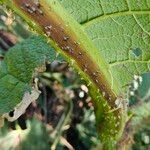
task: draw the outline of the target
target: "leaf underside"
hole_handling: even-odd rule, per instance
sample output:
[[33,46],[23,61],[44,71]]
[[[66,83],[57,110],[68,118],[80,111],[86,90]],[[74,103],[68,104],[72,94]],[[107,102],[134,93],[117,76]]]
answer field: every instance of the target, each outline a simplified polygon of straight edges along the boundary
[[[108,66],[108,70],[111,75],[111,84],[112,90],[117,84],[120,91],[119,93],[124,93],[126,89],[125,85],[129,84],[132,79],[134,74],[139,74],[144,73],[150,71],[150,65],[149,61],[150,55],[150,25],[149,27],[150,19],[150,4],[145,0],[141,1],[131,0],[115,0],[111,1],[101,0],[60,0],[65,9],[81,24],[81,29],[87,34],[94,44],[97,50],[95,56],[97,58],[97,54],[104,58]],[[11,49],[7,54],[4,61],[1,63],[0,76],[0,85],[5,85],[0,88],[0,101],[1,99],[0,108],[0,114],[9,111],[19,102],[23,95],[26,90],[30,90],[32,81],[33,75],[36,71],[35,68],[44,67],[46,60],[54,60],[55,53],[52,51],[50,49],[46,42],[34,42],[34,38],[32,38],[28,41],[23,43],[19,46]],[[100,130],[105,133],[106,137],[109,139],[110,132],[118,132],[114,134],[119,134],[119,129],[116,131],[110,131],[109,128],[116,129],[110,125],[116,126],[117,120],[113,113],[107,114],[110,109],[106,103],[102,101],[98,101],[95,93],[96,104],[97,102],[96,114],[98,124],[100,124],[102,128]],[[91,50],[88,49],[89,55],[94,55]],[[14,92],[9,93],[13,88]],[[16,101],[11,101],[12,97]],[[21,94],[16,95],[16,92]],[[112,123],[108,121],[115,121]],[[85,40],[84,44],[87,42]]]
[[[99,51],[103,56],[109,66],[110,71],[114,81],[117,80],[119,85],[120,92],[126,91],[125,85],[129,84],[132,79],[134,74],[140,75],[141,74],[150,71],[150,4],[148,0],[140,0],[142,1],[134,0],[114,0],[110,1],[102,0],[81,0],[77,1],[71,0],[60,0],[62,4],[67,10],[82,26],[82,27],[89,36]],[[112,81],[112,87],[116,83]]]

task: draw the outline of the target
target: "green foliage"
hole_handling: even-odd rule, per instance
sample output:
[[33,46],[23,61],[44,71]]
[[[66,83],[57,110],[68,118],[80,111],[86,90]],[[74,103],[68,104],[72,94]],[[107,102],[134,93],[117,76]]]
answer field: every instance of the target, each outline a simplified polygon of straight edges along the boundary
[[147,73],[143,74],[142,78],[143,76],[143,81],[141,86],[139,87],[140,95],[143,99],[146,95],[149,96],[150,96],[150,79],[149,81],[150,77],[150,73]]
[[[95,0],[94,1],[84,0],[77,1],[71,0],[61,0],[62,6],[54,0],[46,0],[40,2],[43,4],[43,8],[48,9],[46,4],[52,7],[53,15],[59,18],[55,18],[61,21],[57,29],[61,29],[60,24],[65,28],[70,39],[81,42],[81,49],[76,49],[86,54],[83,61],[94,62],[94,64],[100,71],[100,76],[102,80],[100,81],[94,80],[98,83],[104,82],[101,88],[93,86],[91,92],[94,100],[97,125],[100,125],[101,135],[103,135],[103,140],[108,142],[111,138],[116,140],[119,137],[126,120],[126,110],[121,104],[121,113],[117,113],[116,99],[112,99],[113,107],[108,104],[112,103],[104,96],[107,92],[116,95],[116,97],[126,94],[127,90],[124,87],[132,81],[134,74],[139,75],[149,71],[150,65],[149,60],[150,56],[149,49],[150,48],[149,43],[150,39],[149,30],[149,4],[145,1],[140,2],[120,0],[114,0],[110,2]],[[35,47],[33,48],[33,41],[30,41],[31,44],[21,46],[17,51],[11,50],[6,56],[4,61],[1,66],[1,72],[0,77],[3,77],[0,82],[3,86],[0,90],[2,96],[0,99],[3,99],[0,107],[7,102],[9,106],[6,110],[12,109],[19,101],[22,97],[25,91],[30,89],[33,76],[34,73],[39,71],[39,68],[42,68],[47,60],[50,59],[51,54],[47,46],[47,49],[43,51],[44,45],[35,42]],[[60,46],[61,42],[57,38],[53,37],[50,39],[54,41],[50,43],[61,53],[67,55],[69,62],[75,61],[74,67],[81,71],[81,76],[89,80],[94,85],[93,75],[88,72],[86,73],[84,68],[78,65],[83,60],[74,57],[63,51],[63,48]],[[32,20],[28,17],[22,9],[16,5],[16,7],[10,3],[10,7],[15,10],[27,21],[31,24]],[[39,28],[44,32],[40,21],[34,20],[33,26],[39,33]],[[13,89],[15,94],[11,93],[11,96],[6,95]],[[115,126],[119,121],[120,128]],[[14,99],[14,101],[9,101],[10,97]],[[51,11],[47,14],[51,16]],[[90,68],[91,71],[94,67],[94,66]],[[98,98],[103,100],[97,101]],[[2,108],[1,115],[4,111]],[[16,56],[18,56],[17,62],[16,60]],[[105,91],[101,91],[104,87]],[[111,109],[115,106],[114,110]],[[17,91],[18,95],[15,95]],[[67,13],[65,9],[69,12]],[[32,18],[31,12],[30,16]],[[72,17],[68,14],[70,13]],[[99,94],[99,89],[101,90]]]
[[[150,19],[149,17],[150,13],[150,6],[148,1],[124,0],[114,0],[110,1],[102,0],[91,0],[93,1],[85,0],[76,1],[72,0],[61,0],[62,5],[66,8],[69,13],[82,25],[82,27],[89,36],[93,42],[96,46],[98,51],[103,57],[107,63],[113,79],[112,84],[116,85],[116,79],[119,84],[120,92],[124,91],[123,87],[128,84],[129,84],[132,79],[134,74],[141,74],[150,71],[150,61],[149,63],[150,55],[150,33],[149,35],[150,29],[149,25]],[[135,54],[138,53],[138,55]]]
[[[83,144],[85,145],[86,149],[91,149],[99,144],[98,135],[95,128],[95,117],[93,112],[91,111],[93,110],[83,110],[85,111],[84,114],[84,118],[81,123],[77,126],[77,130],[79,133],[79,137]],[[82,147],[77,144],[78,145],[76,145],[79,150],[81,149],[82,150]]]
[[[9,149],[15,150],[19,149],[22,150],[33,149],[39,150],[43,149],[44,150],[48,150],[49,148],[49,136],[47,131],[46,130],[45,126],[40,122],[34,118],[34,119],[29,120],[27,121],[28,129],[24,130],[21,130],[18,125],[17,129],[18,128],[17,130],[13,130],[9,131],[8,129],[8,125],[6,123],[5,126],[1,129],[0,134],[0,142],[1,146],[0,148],[4,150],[11,150]],[[19,140],[18,138],[19,136]]]
[[0,101],[1,99],[0,108],[0,112],[1,116],[4,113],[8,112],[14,108],[17,104],[21,102],[21,100],[23,97],[24,93],[30,90],[33,84],[32,80],[34,76],[35,78],[38,72],[42,72],[45,70],[45,66],[46,62],[54,61],[56,57],[56,53],[55,53],[54,49],[52,49],[42,37],[36,36],[32,36],[32,37],[18,44],[14,47],[10,49],[8,53],[5,56],[4,60],[0,62]]
[[150,133],[150,127],[148,126],[146,126],[144,127],[137,132],[134,136],[134,141],[137,142],[133,144],[132,149],[133,150],[146,150],[150,149],[149,137]]
[[20,148],[22,150],[32,149],[41,150],[41,149],[44,150],[48,150],[49,148],[49,136],[47,131],[46,130],[45,126],[38,121],[34,119],[29,123],[31,124],[30,131],[26,137],[22,142]]

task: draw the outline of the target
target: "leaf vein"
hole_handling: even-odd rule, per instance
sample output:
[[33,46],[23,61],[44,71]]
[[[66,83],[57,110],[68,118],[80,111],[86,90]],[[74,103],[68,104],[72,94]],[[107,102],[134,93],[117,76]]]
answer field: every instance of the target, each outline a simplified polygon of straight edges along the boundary
[[150,13],[149,9],[147,12],[147,10],[143,11],[132,11],[134,10],[131,11],[127,10],[129,11],[115,12],[110,14],[106,14],[98,16],[95,17],[80,24],[84,25],[82,26],[85,28],[93,23],[98,20],[102,20],[106,19],[110,17],[119,16],[132,15],[136,15],[134,14],[139,15],[146,14],[150,14]]

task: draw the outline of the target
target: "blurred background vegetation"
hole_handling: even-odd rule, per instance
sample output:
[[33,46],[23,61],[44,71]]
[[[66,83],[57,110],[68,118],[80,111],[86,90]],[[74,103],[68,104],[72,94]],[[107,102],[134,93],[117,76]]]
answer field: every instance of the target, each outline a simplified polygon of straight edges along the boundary
[[[24,114],[16,121],[11,123],[6,121],[4,126],[0,130],[0,150],[46,150],[50,149],[65,150],[83,150],[100,149],[100,142],[96,131],[95,122],[95,118],[92,104],[91,99],[88,93],[88,87],[65,61],[56,61],[47,66],[46,72],[39,76],[39,88],[42,92],[38,100],[32,103]],[[4,7],[0,6],[0,62],[4,58],[9,48],[31,36],[33,33],[29,28],[24,21],[10,11],[6,11]],[[146,150],[150,149],[150,122],[149,118],[142,118],[140,123],[133,129],[130,125],[130,120],[126,128],[126,133],[127,139],[129,144],[133,150]],[[150,73],[142,75],[143,79],[142,84],[132,97],[130,97],[130,104],[129,106],[131,110],[138,110],[138,106],[148,103],[150,99]],[[139,110],[144,112],[143,109],[139,109]]]

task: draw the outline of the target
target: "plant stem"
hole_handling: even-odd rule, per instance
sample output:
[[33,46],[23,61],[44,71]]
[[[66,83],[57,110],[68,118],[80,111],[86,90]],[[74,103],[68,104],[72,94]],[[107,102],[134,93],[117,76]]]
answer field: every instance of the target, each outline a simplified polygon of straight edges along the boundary
[[68,105],[65,111],[62,115],[60,120],[57,126],[57,128],[56,126],[54,133],[55,131],[55,136],[54,134],[55,139],[51,147],[52,150],[55,150],[57,147],[57,145],[60,139],[60,137],[62,134],[63,130],[62,129],[68,122],[70,118],[73,108],[73,105],[71,100],[70,102],[69,100]]
[[[117,81],[115,81],[115,85],[113,89],[111,88],[112,83],[112,79],[109,70],[108,66],[101,55],[87,35],[82,29],[80,25],[69,15],[66,12],[62,7],[57,0],[41,0],[39,4],[37,4],[32,0],[4,0],[5,4],[9,7],[14,10],[27,21],[30,26],[37,32],[41,34],[46,36],[51,45],[59,52],[67,58],[67,59],[72,65],[87,82],[89,85],[90,93],[92,97],[95,109],[96,121],[97,128],[100,133],[100,138],[113,148],[112,143],[120,138],[125,124],[126,118],[126,108],[124,104],[122,108],[117,109],[115,102],[119,95],[119,90],[117,85]],[[119,100],[124,100],[121,96]]]

